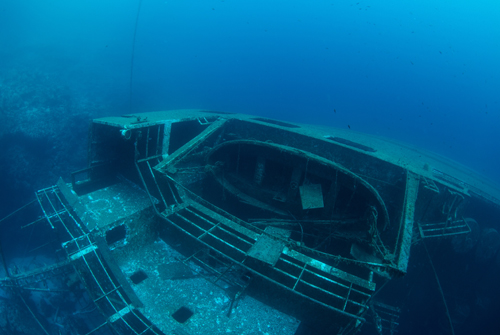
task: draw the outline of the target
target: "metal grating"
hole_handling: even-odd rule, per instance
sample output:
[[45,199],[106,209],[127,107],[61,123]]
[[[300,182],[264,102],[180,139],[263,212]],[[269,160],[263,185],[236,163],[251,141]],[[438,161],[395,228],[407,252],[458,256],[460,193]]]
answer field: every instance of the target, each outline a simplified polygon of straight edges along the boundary
[[[357,315],[367,308],[366,303],[375,288],[375,284],[325,264],[317,260],[285,247],[274,266],[249,256],[248,253],[261,235],[195,202],[177,207],[174,211],[165,212],[161,215],[167,221],[198,240],[203,244],[223,255],[232,261],[264,277],[268,280],[297,294],[344,315],[354,319],[365,320]],[[269,235],[268,238],[278,238]]]
[[449,220],[444,222],[436,223],[429,223],[423,224],[421,223],[418,225],[421,238],[440,238],[469,233],[471,230],[465,219],[464,218],[457,220]]
[[62,244],[67,254],[68,259],[72,264],[79,275],[87,290],[101,314],[106,318],[106,322],[91,331],[90,334],[103,327],[108,326],[118,333],[159,335],[163,334],[160,330],[135,309],[125,291],[103,255],[105,243],[99,243],[88,231],[83,223],[66,202],[59,188],[65,185],[60,183],[59,187],[55,186],[37,191],[36,196],[45,217],[53,229],[60,231],[67,241]]

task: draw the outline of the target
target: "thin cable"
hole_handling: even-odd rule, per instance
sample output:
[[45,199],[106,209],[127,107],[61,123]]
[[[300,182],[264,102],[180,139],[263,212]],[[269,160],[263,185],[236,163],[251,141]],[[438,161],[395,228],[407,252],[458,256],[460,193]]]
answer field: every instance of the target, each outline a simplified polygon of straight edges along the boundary
[[428,257],[430,263],[434,273],[439,289],[444,305],[446,310],[446,314],[450,325],[450,328],[452,335],[455,335],[454,330],[454,329],[447,304],[445,298],[440,282],[439,278],[436,271],[429,253],[426,244],[424,240],[423,242],[424,248]]
[[132,94],[133,78],[134,58],[135,53],[136,35],[138,23],[140,12],[142,5],[142,0],[139,0],[139,3],[135,22],[133,38],[132,51],[131,55],[130,76],[130,81],[129,86],[130,84],[129,91],[129,110],[131,114],[132,112]]
[[8,218],[12,216],[26,207],[30,205],[36,201],[34,200],[30,202],[23,206],[6,216],[0,220],[0,223],[7,219]]

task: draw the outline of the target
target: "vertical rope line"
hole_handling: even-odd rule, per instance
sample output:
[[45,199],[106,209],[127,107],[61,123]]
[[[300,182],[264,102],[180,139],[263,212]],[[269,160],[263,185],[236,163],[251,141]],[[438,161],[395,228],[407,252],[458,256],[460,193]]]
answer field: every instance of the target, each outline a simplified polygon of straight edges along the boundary
[[431,266],[435,276],[443,302],[446,310],[446,314],[449,322],[450,328],[452,335],[455,335],[453,324],[450,315],[449,311],[445,298],[440,282],[440,281],[431,258],[426,245],[425,241],[423,241],[424,248],[428,257]]
[[133,76],[134,60],[135,52],[136,36],[139,17],[142,4],[142,0],[139,0],[139,2],[137,12],[134,29],[133,40],[131,56],[130,72],[129,93],[129,112],[132,113],[132,96]]

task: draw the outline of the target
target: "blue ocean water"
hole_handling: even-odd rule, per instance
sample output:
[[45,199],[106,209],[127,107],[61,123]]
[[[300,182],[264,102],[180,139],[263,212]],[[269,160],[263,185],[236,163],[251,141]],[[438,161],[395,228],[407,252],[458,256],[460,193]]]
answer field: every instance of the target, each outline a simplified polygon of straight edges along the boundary
[[[291,121],[343,127],[396,139],[445,155],[470,167],[499,183],[500,153],[498,149],[500,120],[500,42],[500,4],[495,1],[287,1],[181,0],[161,1],[21,1],[3,0],[0,13],[1,68],[22,66],[57,74],[62,81],[105,99],[115,110],[110,113],[120,113],[130,108],[133,112],[177,108],[196,107],[254,114]],[[132,51],[134,55],[132,106],[129,106],[129,82]],[[135,50],[131,50],[139,5]]]
[[[33,198],[33,191],[55,183],[58,177],[85,166],[86,127],[88,118],[178,108],[198,108],[251,114],[288,121],[333,126],[395,139],[444,155],[473,169],[500,185],[500,23],[500,3],[492,0],[349,1],[259,0],[110,0],[106,1],[30,0],[2,0],[0,7],[0,111],[3,122],[33,122],[36,129],[19,127],[12,137],[0,124],[1,162],[0,218]],[[431,272],[411,288],[401,280],[401,301],[411,300],[412,304],[403,304],[407,314],[429,310],[440,316],[418,315],[402,326],[403,330],[413,329],[415,334],[433,330],[435,334],[449,334]],[[455,303],[454,314],[480,321],[468,325],[492,324],[490,306],[497,306],[486,289],[478,289],[469,296],[470,301]],[[495,287],[499,269],[492,267],[471,266],[476,273],[462,280],[468,284],[460,287]],[[40,103],[47,114],[36,116],[37,90],[46,87],[48,95],[58,91],[56,101]],[[425,255],[416,255],[417,262],[408,271],[412,274],[430,270]],[[16,119],[15,109],[5,107],[11,96],[22,109],[34,112],[22,119]],[[6,165],[13,161],[26,167],[12,172]],[[31,150],[29,157],[12,148],[22,145]],[[451,265],[443,258],[438,264],[444,269]],[[445,287],[447,294],[454,295],[452,285]],[[485,219],[488,225],[499,224]]]

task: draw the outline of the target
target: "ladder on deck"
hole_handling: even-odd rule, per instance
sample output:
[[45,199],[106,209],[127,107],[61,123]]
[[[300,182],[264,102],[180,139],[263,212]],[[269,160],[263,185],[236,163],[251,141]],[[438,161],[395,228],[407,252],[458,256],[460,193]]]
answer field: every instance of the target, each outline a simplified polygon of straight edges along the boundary
[[464,218],[456,220],[449,220],[444,222],[436,223],[430,223],[422,224],[421,222],[418,226],[421,238],[439,238],[462,234],[470,233],[471,229]]

